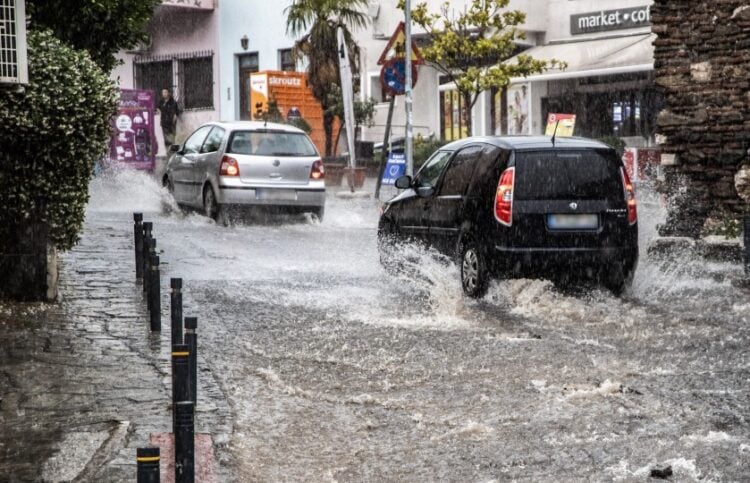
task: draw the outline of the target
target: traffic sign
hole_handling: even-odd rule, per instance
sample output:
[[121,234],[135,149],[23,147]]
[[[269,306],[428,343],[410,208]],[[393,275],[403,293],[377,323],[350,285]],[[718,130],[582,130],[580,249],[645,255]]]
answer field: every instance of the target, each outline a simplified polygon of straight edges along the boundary
[[[377,63],[379,65],[383,65],[392,59],[405,57],[405,47],[406,43],[405,26],[404,22],[400,22],[388,42]],[[415,64],[420,64],[424,62],[420,52],[415,43],[412,40],[412,62]]]
[[[406,86],[406,70],[404,58],[394,58],[387,61],[385,65],[381,68],[380,82],[383,87],[390,95],[404,95]],[[412,88],[416,83],[418,78],[416,65],[412,63]]]
[[390,153],[386,166],[383,172],[383,176],[381,181],[383,185],[391,185],[395,184],[395,180],[405,174],[406,166],[406,161],[405,154],[399,152]]

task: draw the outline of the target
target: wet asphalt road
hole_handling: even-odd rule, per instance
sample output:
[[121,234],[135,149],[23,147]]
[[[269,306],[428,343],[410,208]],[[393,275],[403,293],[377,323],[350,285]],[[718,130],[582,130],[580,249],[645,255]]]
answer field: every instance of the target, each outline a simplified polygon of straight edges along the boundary
[[[654,466],[671,465],[675,481],[746,481],[750,462],[750,296],[729,284],[740,270],[730,265],[683,259],[663,263],[642,257],[633,290],[621,300],[601,291],[561,292],[544,280],[517,280],[494,283],[485,299],[472,302],[461,297],[456,266],[415,249],[417,277],[393,278],[380,269],[375,242],[377,211],[372,200],[347,200],[330,197],[325,220],[320,224],[304,218],[220,227],[197,214],[163,213],[164,195],[150,182],[131,175],[93,185],[85,236],[112,230],[132,231],[132,211],[143,210],[154,223],[166,276],[185,279],[185,315],[199,316],[201,368],[210,371],[229,404],[232,430],[220,455],[233,481],[497,481],[645,480]],[[655,207],[641,210],[642,240],[647,242],[661,213]],[[143,185],[134,192],[130,186],[136,181]]]

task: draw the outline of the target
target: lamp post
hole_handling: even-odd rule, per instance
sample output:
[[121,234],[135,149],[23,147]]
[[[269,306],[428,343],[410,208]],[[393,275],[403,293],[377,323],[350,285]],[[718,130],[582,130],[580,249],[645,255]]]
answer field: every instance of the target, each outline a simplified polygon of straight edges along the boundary
[[406,137],[405,141],[406,161],[406,174],[413,177],[413,144],[412,91],[412,49],[411,26],[411,0],[405,0],[405,85]]

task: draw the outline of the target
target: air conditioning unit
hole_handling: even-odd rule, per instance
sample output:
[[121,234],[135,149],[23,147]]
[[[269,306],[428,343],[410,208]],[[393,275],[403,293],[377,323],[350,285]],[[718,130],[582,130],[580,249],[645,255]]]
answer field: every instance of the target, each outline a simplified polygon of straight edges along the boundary
[[27,50],[25,4],[23,0],[0,0],[0,84],[28,84]]

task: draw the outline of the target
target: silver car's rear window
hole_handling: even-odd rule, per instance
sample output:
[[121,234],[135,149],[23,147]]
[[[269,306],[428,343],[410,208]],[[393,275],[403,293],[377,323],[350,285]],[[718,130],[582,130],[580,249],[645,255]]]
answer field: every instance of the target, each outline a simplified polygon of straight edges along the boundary
[[229,141],[226,152],[235,154],[282,157],[287,156],[318,156],[317,151],[307,135],[300,133],[267,130],[269,131],[235,131]]

